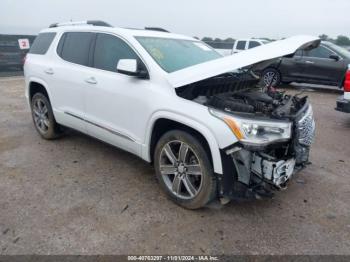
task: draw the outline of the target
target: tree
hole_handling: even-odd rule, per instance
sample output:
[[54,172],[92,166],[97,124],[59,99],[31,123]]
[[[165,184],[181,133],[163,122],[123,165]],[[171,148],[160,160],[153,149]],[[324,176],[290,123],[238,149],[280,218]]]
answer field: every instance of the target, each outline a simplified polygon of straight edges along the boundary
[[350,40],[347,36],[339,35],[336,40],[335,42],[337,45],[344,46],[350,46]]
[[319,38],[323,41],[327,41],[329,39],[328,35],[324,34],[320,34],[322,35],[319,35]]
[[203,37],[202,40],[204,42],[211,42],[214,40],[210,37]]
[[234,39],[230,37],[224,40],[223,41],[227,43],[234,43],[235,41],[235,39]]

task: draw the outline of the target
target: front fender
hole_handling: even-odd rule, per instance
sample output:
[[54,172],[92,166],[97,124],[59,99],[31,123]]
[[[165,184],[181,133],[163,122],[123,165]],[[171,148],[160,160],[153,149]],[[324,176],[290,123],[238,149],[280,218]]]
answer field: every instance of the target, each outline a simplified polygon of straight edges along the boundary
[[142,158],[147,161],[151,161],[150,148],[151,138],[153,129],[155,122],[159,119],[166,119],[174,121],[187,126],[193,129],[202,134],[208,143],[211,153],[213,164],[214,172],[219,174],[223,173],[221,157],[220,152],[220,147],[212,131],[207,127],[198,121],[192,119],[187,116],[181,115],[177,113],[166,111],[158,111],[152,115],[148,123],[146,135],[145,142],[142,148]]

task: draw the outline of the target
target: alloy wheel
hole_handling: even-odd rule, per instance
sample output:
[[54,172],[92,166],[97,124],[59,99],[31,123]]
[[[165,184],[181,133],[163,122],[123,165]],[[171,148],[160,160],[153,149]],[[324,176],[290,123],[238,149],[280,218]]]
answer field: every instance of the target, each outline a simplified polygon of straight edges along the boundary
[[276,86],[278,79],[277,75],[276,73],[272,71],[269,71],[265,73],[263,79],[265,87],[266,86],[270,86],[271,84],[271,80],[272,82],[272,86]]
[[175,140],[169,142],[162,147],[159,162],[161,176],[169,191],[177,197],[183,199],[192,199],[196,197],[202,186],[203,178],[201,165],[198,157],[193,149],[187,144],[181,141]]
[[48,110],[47,106],[43,100],[39,98],[38,98],[34,101],[33,105],[33,109],[32,107],[34,122],[39,131],[44,134],[48,131],[50,124]]

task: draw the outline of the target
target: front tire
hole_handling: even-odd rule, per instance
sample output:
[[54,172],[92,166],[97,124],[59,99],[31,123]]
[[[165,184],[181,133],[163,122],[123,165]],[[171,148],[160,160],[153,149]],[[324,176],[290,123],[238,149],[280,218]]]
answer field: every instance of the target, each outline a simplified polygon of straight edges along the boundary
[[157,178],[162,188],[171,199],[179,205],[188,209],[197,209],[203,207],[214,199],[216,195],[216,181],[213,169],[206,151],[200,142],[192,135],[183,131],[178,130],[174,130],[166,133],[160,138],[155,148],[154,161],[154,165]]
[[[274,87],[278,86],[281,82],[281,75],[279,71],[273,68],[268,68],[266,69],[265,69],[262,75],[262,77],[263,85],[266,87],[270,86]],[[272,81],[272,86],[271,84]]]
[[43,138],[48,140],[53,139],[59,137],[61,133],[60,126],[56,123],[50,102],[44,94],[40,93],[36,93],[32,98],[31,103],[31,108],[34,125],[37,131],[41,136]]

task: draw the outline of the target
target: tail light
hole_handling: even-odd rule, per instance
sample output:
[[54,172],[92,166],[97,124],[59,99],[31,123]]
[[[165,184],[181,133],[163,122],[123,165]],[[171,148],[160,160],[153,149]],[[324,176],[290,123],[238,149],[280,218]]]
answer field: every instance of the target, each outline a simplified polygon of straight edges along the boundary
[[344,82],[344,92],[350,92],[350,69],[348,69],[346,73],[345,79]]

